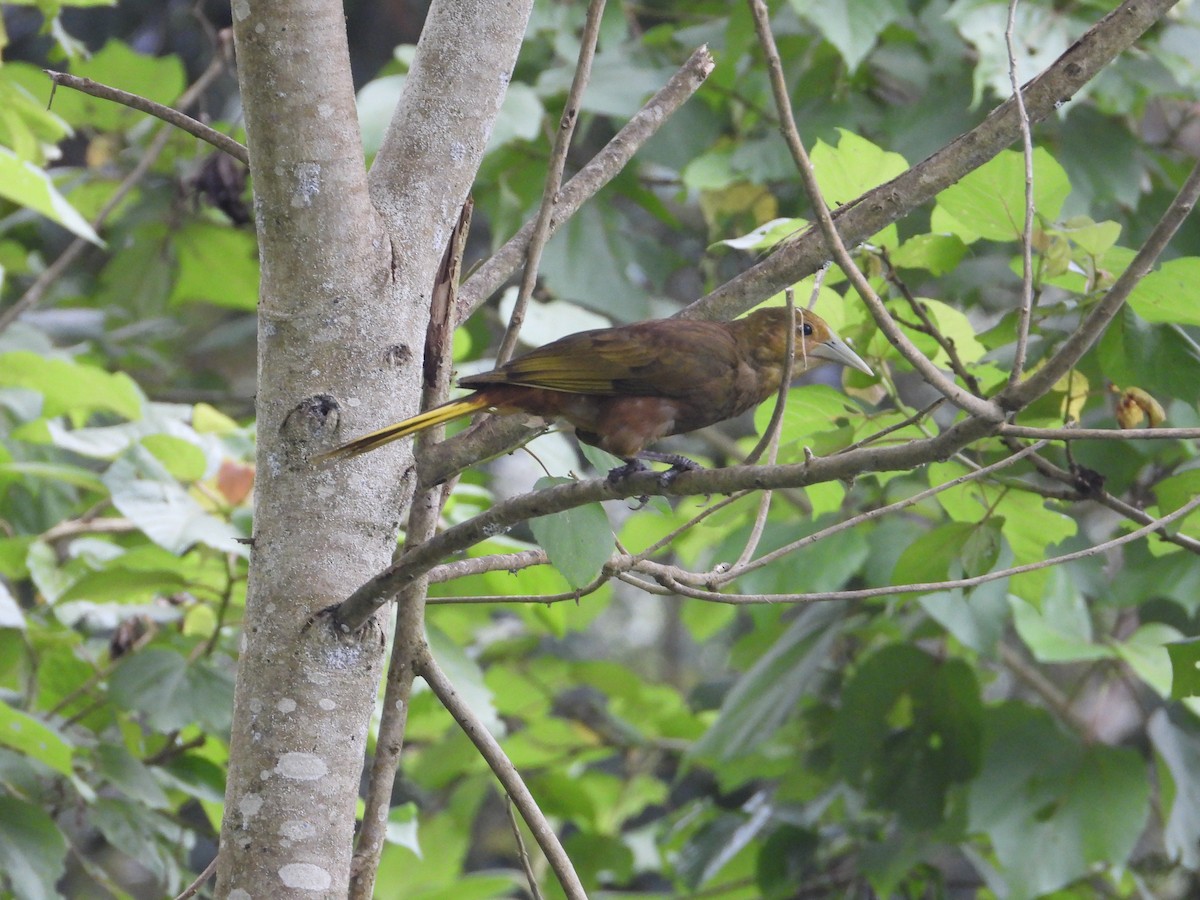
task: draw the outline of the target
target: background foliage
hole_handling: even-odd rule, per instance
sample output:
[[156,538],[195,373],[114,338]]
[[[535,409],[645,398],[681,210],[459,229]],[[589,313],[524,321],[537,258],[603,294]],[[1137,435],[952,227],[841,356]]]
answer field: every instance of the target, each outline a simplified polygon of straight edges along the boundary
[[[614,582],[573,603],[446,603],[469,594],[535,598],[591,582],[617,539],[636,553],[704,507],[691,499],[639,510],[591,508],[492,540],[476,554],[543,545],[558,567],[472,576],[436,586],[428,627],[437,657],[523,770],[590,889],[653,896],[1187,897],[1200,890],[1200,732],[1194,690],[1200,575],[1195,553],[1153,537],[1071,563],[977,586],[843,603],[737,606],[646,595]],[[236,168],[219,168],[209,148],[124,108],[61,90],[47,110],[46,64],[172,104],[220,53],[214,31],[228,11],[176,3],[6,5],[0,79],[0,317],[31,290],[38,300],[0,332],[0,876],[13,896],[160,896],[178,891],[209,859],[220,820],[232,684],[250,530],[256,249]],[[665,315],[739,271],[808,213],[782,140],[749,14],[740,4],[662,2],[609,7],[571,163],[582,165],[701,42],[713,47],[718,68],[629,168],[550,242],[526,339],[535,344],[595,322]],[[773,20],[796,110],[828,200],[845,203],[937,149],[1009,94],[1002,2],[793,2],[775,4]],[[1197,156],[1198,20],[1187,3],[1037,130],[1034,360],[1059,343],[1125,266]],[[740,593],[824,591],[959,578],[1061,555],[1134,529],[1128,520],[1017,465],[791,554],[738,580]],[[1023,160],[1013,151],[991,161],[859,251],[864,266],[919,346],[947,365],[900,289],[921,300],[985,391],[1007,378],[1019,287]],[[414,696],[390,845],[378,880],[380,897],[507,897],[524,883],[502,800],[483,761],[429,693]],[[1193,219],[1083,365],[1020,424],[1112,426],[1160,406],[1170,426],[1199,426],[1200,229]],[[581,6],[539,3],[477,190],[471,262],[510,235],[537,207],[554,126],[575,66]],[[794,391],[784,419],[780,462],[829,453],[906,418],[930,399],[831,271],[816,307],[881,373]],[[1154,515],[1174,511],[1198,492],[1194,444],[1172,440],[1055,445],[1045,453]],[[773,505],[760,548],[765,552],[866,509],[903,498],[1008,455],[997,440],[962,459],[793,492]],[[348,5],[366,151],[372,152],[401,87],[420,19],[404,4]],[[1032,77],[1110,6],[1030,0],[1017,7],[1018,71]],[[738,557],[753,521],[755,501],[739,501],[674,541],[671,560],[699,571]],[[535,481],[541,470],[522,456],[469,472],[445,512],[452,523]],[[237,137],[239,113],[232,75],[217,68],[197,111]],[[754,444],[749,421],[679,446],[718,465]],[[488,366],[496,310],[472,320],[456,342],[460,372]],[[552,434],[532,448],[554,477],[584,470],[570,443]],[[149,162],[99,226],[90,224],[138,164]],[[77,236],[89,243],[68,267],[53,264]],[[899,442],[935,425],[912,423],[887,436]]]

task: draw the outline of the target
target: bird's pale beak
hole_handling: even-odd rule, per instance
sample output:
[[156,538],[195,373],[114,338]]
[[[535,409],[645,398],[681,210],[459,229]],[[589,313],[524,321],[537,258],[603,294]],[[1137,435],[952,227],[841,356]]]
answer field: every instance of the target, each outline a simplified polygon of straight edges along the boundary
[[856,369],[868,375],[874,374],[870,367],[837,335],[831,333],[827,339],[817,344],[809,351],[810,355],[824,360]]

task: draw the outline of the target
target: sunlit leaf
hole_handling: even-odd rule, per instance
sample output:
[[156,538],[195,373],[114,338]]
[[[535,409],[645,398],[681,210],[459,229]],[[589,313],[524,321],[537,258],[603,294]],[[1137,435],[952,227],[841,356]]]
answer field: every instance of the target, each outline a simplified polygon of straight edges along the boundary
[[41,762],[63,775],[70,776],[72,772],[73,748],[61,735],[41,721],[0,700],[0,743]]
[[54,221],[78,236],[98,245],[104,244],[90,225],[56,188],[48,174],[31,163],[21,159],[8,148],[0,146],[0,196],[20,206],[28,207]]

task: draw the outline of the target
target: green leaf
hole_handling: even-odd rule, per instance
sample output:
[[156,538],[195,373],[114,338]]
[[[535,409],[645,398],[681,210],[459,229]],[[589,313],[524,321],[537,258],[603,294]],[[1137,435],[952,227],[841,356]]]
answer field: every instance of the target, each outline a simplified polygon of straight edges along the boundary
[[1112,648],[1094,642],[1090,613],[1082,594],[1072,581],[1069,573],[1061,567],[1056,567],[1051,573],[1040,607],[1015,597],[1011,598],[1014,624],[1018,633],[1036,659],[1042,662],[1065,662],[1109,658],[1113,656]]
[[833,604],[817,604],[804,610],[771,647],[736,683],[724,699],[717,718],[709,729],[691,748],[690,755],[719,763],[752,753],[765,741],[769,740],[785,720],[794,713],[798,699],[805,694],[814,680],[823,676],[829,653],[841,631],[843,613]]
[[536,140],[540,133],[546,112],[535,90],[522,82],[514,81],[509,86],[493,126],[485,152],[489,152],[510,143]]
[[72,485],[99,494],[106,494],[107,490],[98,476],[93,472],[79,466],[31,461],[23,462],[0,462],[0,473],[7,472],[30,478],[42,479],[48,482]]
[[252,232],[201,220],[193,220],[177,233],[174,244],[177,255],[179,270],[169,298],[173,304],[203,302],[223,307],[252,312],[257,306],[259,273],[256,243]]
[[968,541],[979,526],[968,522],[948,522],[920,535],[904,550],[897,562],[893,574],[893,583],[901,584],[940,582],[950,577],[952,567],[958,564]]
[[233,691],[232,675],[205,662],[190,662],[180,654],[166,649],[151,647],[125,658],[114,672],[110,680],[110,691],[113,702],[125,709],[144,714],[149,725],[160,732],[168,732],[196,723],[217,731],[224,731],[230,725]]
[[1157,397],[1175,397],[1192,404],[1195,400],[1195,384],[1200,383],[1200,346],[1179,326],[1148,323],[1126,306],[1105,331],[1097,346],[1096,355],[1105,376],[1119,386],[1137,386]]
[[1121,225],[1113,221],[1096,222],[1086,216],[1077,216],[1071,218],[1057,230],[1066,236],[1089,256],[1099,258],[1115,245],[1121,234]]
[[1167,854],[1192,871],[1200,866],[1200,843],[1195,839],[1200,832],[1200,729],[1192,713],[1178,706],[1157,709],[1152,715],[1147,730],[1155,751],[1162,759],[1170,777],[1160,773],[1160,780],[1163,784],[1164,805],[1169,802],[1169,813],[1166,820],[1164,837]]
[[1133,290],[1128,299],[1129,306],[1146,321],[1154,323],[1171,323],[1183,325],[1200,325],[1200,257],[1186,257],[1168,261],[1158,269],[1145,276]]
[[760,251],[769,249],[802,231],[808,224],[807,220],[795,218],[775,218],[759,226],[747,234],[735,238],[718,241],[718,245],[724,245],[736,249],[750,251]]
[[754,840],[770,821],[770,806],[753,797],[743,810],[719,812],[717,816],[704,823],[678,853],[675,863],[678,876],[692,891],[709,881]]
[[105,743],[96,747],[94,753],[97,773],[120,790],[131,800],[157,810],[167,809],[170,805],[167,795],[158,784],[151,770],[121,744]]
[[[816,436],[836,431],[840,426],[838,422],[861,414],[861,410],[842,392],[824,384],[807,384],[792,390],[788,393],[787,402],[780,428],[780,447],[791,444],[796,445],[811,442]],[[770,421],[774,411],[774,400],[769,400],[759,405],[754,414],[756,430],[761,434]]]
[[[938,195],[931,221],[931,231],[955,234],[968,244],[982,238],[997,241],[1016,241],[1024,228],[1024,160],[1022,154],[1015,151],[1004,151]],[[1056,220],[1070,189],[1068,176],[1060,164],[1041,147],[1034,149],[1034,201],[1036,212],[1044,222]]]
[[73,774],[73,750],[70,744],[59,734],[41,721],[12,707],[0,699],[0,743],[41,762],[68,778]]
[[1142,625],[1129,637],[1113,644],[1116,654],[1148,685],[1164,698],[1171,695],[1173,667],[1168,648],[1182,637],[1180,632],[1171,626],[1156,622],[1150,622]]
[[[599,503],[593,503],[532,519],[529,524],[535,538],[548,555],[552,564],[573,587],[581,588],[593,582],[612,554],[615,544],[613,532],[603,508]],[[540,478],[533,489],[540,490],[559,484],[574,483],[569,478]]]
[[193,442],[173,435],[159,433],[148,435],[141,440],[141,444],[160,462],[171,476],[178,481],[185,482],[197,481],[205,475],[207,470],[207,460],[203,450]]
[[130,420],[141,418],[144,399],[141,390],[131,378],[123,373],[109,373],[96,367],[62,359],[50,359],[31,352],[16,351],[0,354],[0,387],[21,387],[36,391],[43,396],[42,416],[49,418],[73,412],[109,411]]
[[1085,875],[1098,863],[1121,867],[1135,846],[1150,810],[1146,765],[1135,750],[1083,743],[1059,729],[1045,712],[1010,702],[988,711],[985,718],[987,738],[981,772],[971,786],[969,797],[970,830],[989,836],[1013,897],[1034,897],[1051,892]]
[[1200,637],[1166,644],[1171,666],[1172,677],[1171,688],[1171,699],[1179,699],[1200,695]]
[[67,849],[66,840],[49,815],[42,809],[11,796],[0,794],[0,868],[18,900],[52,900],[61,896],[55,887],[65,870],[64,862]]
[[[975,363],[985,355],[986,349],[978,339],[974,327],[966,315],[960,310],[936,300],[923,298],[919,301],[934,321],[941,333],[952,342],[959,357],[966,364]],[[939,345],[934,361],[948,366],[948,355]]]
[[873,48],[877,39],[887,26],[898,20],[907,13],[907,5],[901,0],[790,0],[795,12],[811,23],[839,52],[851,72],[857,69]]
[[34,78],[41,87],[49,82],[42,72],[26,64],[16,64],[6,61],[0,76],[0,109],[6,112],[0,116],[0,144],[11,148],[22,159],[41,166],[52,156],[57,144],[70,134],[70,130],[66,123],[46,107],[44,96],[40,98],[34,96],[25,82]]
[[[837,207],[890,180],[909,169],[905,158],[897,153],[885,151],[868,140],[844,129],[838,129],[839,139],[836,148],[818,139],[811,152],[812,164],[823,196],[830,207]],[[829,4],[844,8],[847,4]]]
[[[974,46],[977,56],[974,75],[974,91],[973,104],[979,104],[987,87],[998,97],[1008,97],[1012,94],[1006,41],[1007,5],[978,0],[961,0],[948,6],[944,17],[956,26],[963,38]],[[1014,53],[1020,80],[1026,81],[1049,66],[1090,23],[1080,23],[1060,10],[1022,3],[1015,8],[1014,37]]]
[[957,235],[924,233],[915,236],[907,240],[890,255],[894,265],[900,268],[924,269],[936,276],[941,276],[954,270],[966,255],[968,247]]
[[166,825],[166,821],[158,818],[153,812],[140,804],[108,797],[100,797],[89,810],[89,819],[100,831],[109,843],[148,870],[160,881],[165,880],[170,869],[171,863],[163,843],[157,839],[157,832]]
[[1002,579],[980,585],[968,592],[958,591],[944,591],[921,595],[918,600],[927,613],[960,642],[981,654],[992,656],[1008,622],[1010,613],[1006,581]]
[[21,159],[8,148],[0,146],[0,196],[16,204],[34,210],[79,236],[99,246],[105,245],[90,225],[56,188],[48,174],[31,163]]
[[949,789],[970,779],[978,771],[982,744],[982,703],[974,671],[962,660],[939,660],[910,645],[892,644],[875,653],[862,664],[846,686],[834,728],[834,756],[849,782],[865,787],[874,805],[894,810],[915,827],[931,827],[942,821]]

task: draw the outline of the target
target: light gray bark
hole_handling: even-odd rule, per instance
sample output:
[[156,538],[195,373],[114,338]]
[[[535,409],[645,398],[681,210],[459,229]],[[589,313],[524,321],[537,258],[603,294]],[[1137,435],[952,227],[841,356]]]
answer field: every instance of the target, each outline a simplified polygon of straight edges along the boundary
[[435,1],[402,102],[369,180],[365,171],[350,76],[342,4],[331,0],[271,4],[234,0],[232,9],[254,187],[262,272],[259,315],[258,459],[254,545],[236,697],[217,892],[218,897],[343,897],[349,882],[355,803],[383,651],[378,622],[356,635],[338,636],[314,615],[389,563],[399,521],[413,488],[407,444],[319,472],[308,465],[308,452],[415,411],[420,385],[421,352],[435,270],[480,160],[523,36],[530,0],[503,4],[478,0]]

